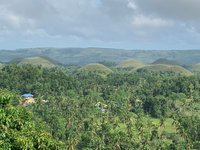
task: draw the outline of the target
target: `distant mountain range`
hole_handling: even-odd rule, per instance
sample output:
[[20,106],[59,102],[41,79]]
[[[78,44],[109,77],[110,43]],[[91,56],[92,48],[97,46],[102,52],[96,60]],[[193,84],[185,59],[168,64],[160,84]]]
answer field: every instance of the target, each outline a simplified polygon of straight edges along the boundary
[[[132,59],[139,60],[147,64],[154,63],[159,63],[154,61],[158,60],[162,63],[166,60],[170,60],[174,65],[174,63],[182,65],[191,65],[200,63],[200,50],[125,50],[121,49],[99,48],[28,48],[28,49],[6,50],[0,50],[0,62],[9,62],[13,60],[26,58],[27,57],[47,57],[59,63],[67,65],[68,64],[84,65],[86,64],[100,62],[105,61],[118,63],[124,60]],[[167,62],[168,64],[171,62]]]

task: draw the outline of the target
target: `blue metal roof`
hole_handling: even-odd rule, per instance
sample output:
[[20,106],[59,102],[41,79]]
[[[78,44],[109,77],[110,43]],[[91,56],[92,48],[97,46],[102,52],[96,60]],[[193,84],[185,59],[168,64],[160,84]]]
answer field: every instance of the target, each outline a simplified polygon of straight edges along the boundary
[[33,95],[29,93],[27,93],[20,96],[24,97],[33,97]]

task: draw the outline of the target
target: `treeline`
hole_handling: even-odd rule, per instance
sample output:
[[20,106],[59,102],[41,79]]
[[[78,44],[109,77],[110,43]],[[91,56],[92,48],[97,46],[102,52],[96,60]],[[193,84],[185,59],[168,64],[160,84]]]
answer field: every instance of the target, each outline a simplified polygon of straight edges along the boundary
[[[38,127],[43,126],[42,130],[50,135],[53,141],[60,141],[61,145],[56,145],[60,148],[73,150],[76,149],[114,149],[118,150],[133,149],[180,149],[199,148],[200,136],[200,119],[198,114],[192,113],[199,110],[200,97],[199,93],[200,89],[200,76],[194,76],[186,77],[173,74],[127,73],[122,71],[112,73],[105,78],[96,73],[80,72],[77,70],[63,69],[46,69],[39,66],[34,67],[30,65],[23,66],[9,65],[3,68],[0,72],[0,88],[9,90],[19,95],[24,93],[29,92],[35,95],[36,103],[22,108],[13,102],[12,106],[16,109],[22,109],[32,113],[33,117],[30,120]],[[168,118],[174,119],[172,123],[176,131],[176,134],[171,132],[164,132],[165,124]],[[160,123],[154,124],[150,119],[155,117]],[[0,109],[3,113],[8,105],[3,105]],[[0,139],[0,143],[5,143],[4,138],[6,141],[9,136]],[[21,141],[28,145],[26,142],[31,142],[25,139]],[[18,135],[24,133],[19,130]],[[49,146],[42,149],[51,149]],[[7,141],[12,144],[13,140]],[[47,103],[41,101],[46,99]],[[18,149],[22,149],[18,145]]]

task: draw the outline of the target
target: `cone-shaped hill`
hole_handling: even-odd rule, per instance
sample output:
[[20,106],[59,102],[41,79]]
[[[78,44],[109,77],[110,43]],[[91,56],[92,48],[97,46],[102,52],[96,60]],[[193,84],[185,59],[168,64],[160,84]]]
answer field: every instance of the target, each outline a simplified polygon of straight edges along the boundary
[[165,58],[162,58],[158,59],[151,64],[160,64],[173,65],[179,65],[179,63],[173,60],[163,59]]
[[137,60],[131,59],[127,60],[121,62],[116,66],[117,68],[126,69],[133,69],[141,67],[145,65],[143,62]]
[[176,65],[172,65],[158,64],[150,64],[152,65],[147,65],[143,67],[137,69],[137,72],[145,72],[150,73],[148,72],[157,73],[164,73],[166,72],[178,74],[186,76],[189,76],[193,74],[188,70],[180,66]]
[[40,65],[45,68],[51,68],[56,67],[56,63],[54,61],[44,57],[25,57],[27,58],[16,59],[10,62],[10,63],[14,63],[18,65],[24,65],[28,64],[33,65]]
[[89,72],[96,72],[102,75],[107,75],[113,72],[112,70],[105,66],[101,64],[97,63],[93,63],[86,65],[81,68],[80,67],[80,71]]
[[200,63],[193,65],[187,68],[193,72],[200,72]]
[[3,68],[4,65],[1,63],[0,64],[0,69]]

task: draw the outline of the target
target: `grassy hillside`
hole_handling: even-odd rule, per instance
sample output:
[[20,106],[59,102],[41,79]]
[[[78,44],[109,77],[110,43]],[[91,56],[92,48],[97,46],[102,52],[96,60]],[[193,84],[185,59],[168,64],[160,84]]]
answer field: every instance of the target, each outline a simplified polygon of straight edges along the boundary
[[91,63],[93,64],[89,64],[84,66],[80,69],[80,71],[87,72],[96,72],[102,75],[107,75],[113,72],[112,70],[105,66],[101,64],[95,63]]
[[128,50],[118,49],[98,48],[29,48],[29,49],[7,50],[0,50],[0,61],[4,62],[8,62],[12,60],[20,57],[24,58],[25,57],[30,57],[43,56],[48,57],[59,62],[59,63],[66,64],[78,64],[80,65],[105,61],[114,62],[118,63],[124,60],[131,59],[140,60],[144,62],[145,63],[151,63],[156,60],[160,58],[162,58],[170,60],[174,60],[181,64],[181,65],[185,64],[188,65],[195,64],[200,62],[200,51],[196,50],[183,50],[185,51],[177,50]]
[[144,66],[145,64],[142,62],[137,60],[129,59],[130,60],[126,60],[121,62],[117,65],[117,68],[127,69],[130,68],[128,69],[133,69]]
[[137,72],[150,72],[157,73],[161,72],[163,73],[167,72],[172,73],[179,74],[187,76],[189,76],[193,74],[188,70],[180,66],[176,65],[172,65],[158,64],[153,64],[151,65],[147,65],[143,67],[137,69]]
[[15,63],[19,65],[31,64],[32,65],[40,65],[45,68],[51,68],[56,66],[54,63],[46,58],[38,57],[28,57],[26,58],[13,60],[12,63]]

